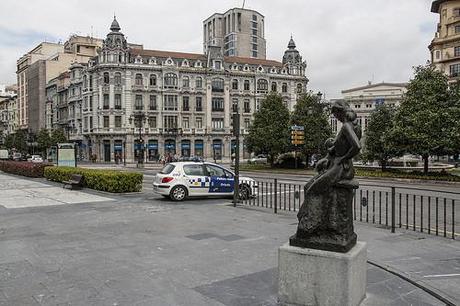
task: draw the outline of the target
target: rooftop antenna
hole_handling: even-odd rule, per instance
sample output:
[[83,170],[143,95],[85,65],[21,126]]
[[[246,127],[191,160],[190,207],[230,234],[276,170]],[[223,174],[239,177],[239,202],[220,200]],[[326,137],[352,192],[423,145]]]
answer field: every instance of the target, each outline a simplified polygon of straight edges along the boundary
[[91,36],[90,36],[92,39],[93,35],[93,27],[91,24]]
[[245,4],[245,0],[243,0],[242,9],[244,9]]

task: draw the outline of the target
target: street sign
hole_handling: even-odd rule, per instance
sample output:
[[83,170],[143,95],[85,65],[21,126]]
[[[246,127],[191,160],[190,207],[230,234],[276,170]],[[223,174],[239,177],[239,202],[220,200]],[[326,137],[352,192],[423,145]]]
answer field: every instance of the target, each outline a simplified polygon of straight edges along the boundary
[[304,126],[300,126],[294,125],[295,126],[291,126],[291,130],[296,131],[304,131]]
[[294,145],[303,145],[304,143],[304,141],[298,140],[293,140],[291,143]]

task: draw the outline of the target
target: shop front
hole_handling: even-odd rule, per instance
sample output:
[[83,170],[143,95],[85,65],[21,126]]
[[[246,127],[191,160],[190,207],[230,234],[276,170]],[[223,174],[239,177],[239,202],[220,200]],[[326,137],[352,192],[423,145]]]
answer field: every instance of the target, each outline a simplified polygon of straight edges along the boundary
[[123,160],[123,141],[121,140],[115,140],[114,145],[114,159],[116,164],[121,163]]
[[190,157],[191,151],[191,144],[190,140],[182,140],[181,143],[181,157]]
[[214,139],[212,145],[212,154],[213,158],[215,161],[220,160],[222,160],[223,151],[222,148],[222,140],[218,139]]
[[204,156],[203,151],[204,147],[204,143],[203,140],[195,140],[195,151],[194,155],[198,157],[202,157]]
[[158,141],[156,140],[149,140],[148,145],[148,160],[151,161],[158,161],[159,157],[158,150]]

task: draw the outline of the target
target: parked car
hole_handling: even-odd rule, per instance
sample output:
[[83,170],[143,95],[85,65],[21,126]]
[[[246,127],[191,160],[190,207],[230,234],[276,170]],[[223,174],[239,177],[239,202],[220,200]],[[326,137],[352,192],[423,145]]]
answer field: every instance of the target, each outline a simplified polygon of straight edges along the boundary
[[[158,194],[176,201],[182,201],[188,197],[201,196],[229,196],[233,195],[234,187],[234,173],[231,171],[219,165],[213,163],[193,162],[174,162],[166,165],[155,177],[153,183],[153,191]],[[253,196],[257,195],[257,185],[255,181],[248,177],[239,177],[239,197],[242,199],[247,199]]]
[[262,154],[260,154],[248,160],[248,163],[255,164],[266,164],[267,162],[267,156]]
[[11,159],[15,161],[21,161],[23,158],[21,153],[17,152],[16,152],[12,154]]
[[32,162],[36,163],[40,163],[44,161],[43,160],[41,156],[39,155],[32,155],[31,157],[26,160]]

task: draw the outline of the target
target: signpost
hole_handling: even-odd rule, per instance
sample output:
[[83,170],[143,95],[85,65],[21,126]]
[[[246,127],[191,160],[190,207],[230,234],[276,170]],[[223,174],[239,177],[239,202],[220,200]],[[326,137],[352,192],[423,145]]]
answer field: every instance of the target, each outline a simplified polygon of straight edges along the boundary
[[240,147],[239,141],[240,133],[240,115],[237,108],[237,112],[233,114],[233,134],[235,137],[235,164],[234,171],[235,169],[234,182],[234,194],[233,199],[235,208],[238,201],[239,195],[239,177]]
[[295,126],[291,126],[291,144],[295,146],[294,154],[295,164],[295,169],[297,169],[297,150],[298,146],[305,144],[305,137],[304,126],[300,126],[294,125]]

